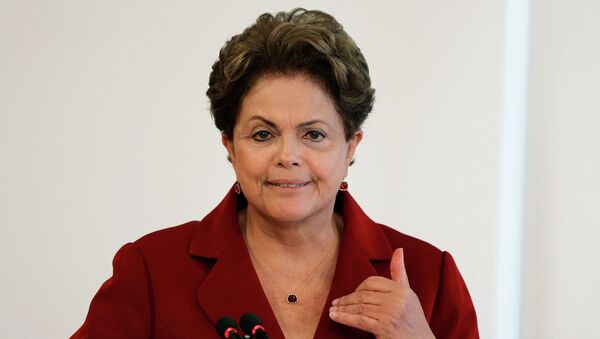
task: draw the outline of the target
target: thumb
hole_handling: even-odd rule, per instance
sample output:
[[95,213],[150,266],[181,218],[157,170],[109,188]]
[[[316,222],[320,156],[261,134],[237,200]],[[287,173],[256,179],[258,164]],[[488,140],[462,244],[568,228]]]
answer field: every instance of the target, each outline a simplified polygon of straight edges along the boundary
[[410,286],[404,263],[404,255],[403,248],[399,248],[394,251],[391,261],[390,266],[390,271],[392,280],[408,287]]

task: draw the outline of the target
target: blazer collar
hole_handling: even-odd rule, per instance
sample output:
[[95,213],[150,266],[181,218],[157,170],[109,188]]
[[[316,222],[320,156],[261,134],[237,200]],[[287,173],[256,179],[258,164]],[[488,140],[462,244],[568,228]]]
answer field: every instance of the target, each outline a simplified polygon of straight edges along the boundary
[[[219,258],[223,252],[235,238],[241,236],[237,213],[239,198],[232,187],[224,198],[199,224],[189,246],[189,254],[207,258]],[[351,237],[370,260],[389,260],[393,252],[385,235],[378,225],[365,214],[349,192],[341,190],[336,198],[336,206],[341,206],[341,212],[344,222],[344,231],[343,238]]]
[[[220,204],[199,223],[193,236],[188,251],[190,255],[217,260],[201,284],[197,295],[198,301],[205,312],[214,323],[222,316],[229,316],[238,319],[242,314],[250,312],[257,313],[261,318],[271,338],[283,338],[283,334],[272,311],[253,266],[239,227],[237,214],[238,204],[238,197],[232,187]],[[359,337],[367,335],[331,321],[328,316],[328,309],[334,299],[353,292],[360,283],[369,276],[378,275],[370,260],[390,260],[393,251],[382,229],[367,216],[348,192],[339,192],[336,201],[344,220],[344,228],[335,272],[331,288],[314,337]]]

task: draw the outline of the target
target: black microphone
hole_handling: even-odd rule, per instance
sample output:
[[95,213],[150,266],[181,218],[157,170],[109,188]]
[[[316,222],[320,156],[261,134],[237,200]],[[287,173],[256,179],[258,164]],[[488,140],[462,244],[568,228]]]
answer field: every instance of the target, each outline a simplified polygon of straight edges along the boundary
[[268,339],[268,337],[260,319],[256,314],[248,313],[241,316],[240,321],[240,325],[242,329],[247,335],[251,335],[257,339]]
[[228,339],[239,339],[243,338],[238,334],[237,328],[238,329],[237,323],[232,318],[224,316],[219,319],[216,324],[216,329],[218,334],[221,338]]

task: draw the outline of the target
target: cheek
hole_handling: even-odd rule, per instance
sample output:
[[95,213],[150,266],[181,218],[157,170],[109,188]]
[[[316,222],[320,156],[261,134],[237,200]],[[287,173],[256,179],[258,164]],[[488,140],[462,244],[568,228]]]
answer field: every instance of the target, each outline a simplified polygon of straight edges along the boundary
[[327,182],[332,185],[337,185],[338,181],[341,181],[345,175],[346,171],[345,158],[345,153],[341,152],[337,152],[336,154],[331,154],[327,156],[322,156],[317,159],[314,159],[315,166],[312,167],[316,169],[314,174],[316,175],[318,180],[321,181]]
[[236,152],[236,162],[234,166],[235,170],[239,177],[247,178],[251,180],[265,175],[269,162],[269,158],[266,153],[254,150],[249,149],[244,147],[240,147]]

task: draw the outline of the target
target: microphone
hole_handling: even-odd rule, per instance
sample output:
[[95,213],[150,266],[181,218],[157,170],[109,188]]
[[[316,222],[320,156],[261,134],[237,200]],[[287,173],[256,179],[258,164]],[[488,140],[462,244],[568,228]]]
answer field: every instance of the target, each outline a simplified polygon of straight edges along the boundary
[[240,325],[245,334],[251,335],[257,339],[268,339],[268,337],[260,319],[256,314],[248,313],[241,316],[240,321]]
[[216,324],[216,329],[218,334],[221,338],[228,339],[239,339],[243,338],[237,332],[238,327],[236,322],[232,318],[224,316],[219,319]]

